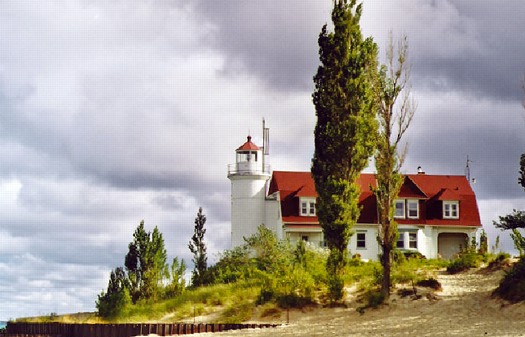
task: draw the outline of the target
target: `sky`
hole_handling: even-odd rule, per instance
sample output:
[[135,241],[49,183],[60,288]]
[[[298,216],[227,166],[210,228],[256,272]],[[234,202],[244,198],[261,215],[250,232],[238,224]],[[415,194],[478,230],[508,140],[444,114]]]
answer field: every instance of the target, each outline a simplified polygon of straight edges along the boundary
[[[329,23],[332,0],[214,0],[114,0],[5,0],[0,2],[0,320],[53,313],[94,311],[96,296],[107,287],[110,270],[122,265],[132,234],[142,219],[150,232],[156,225],[163,234],[170,260],[176,256],[191,262],[188,246],[199,206],[207,217],[206,241],[211,261],[229,245],[230,219],[230,183],[227,177],[227,165],[235,162],[235,149],[244,143],[249,133],[260,146],[262,118],[270,129],[270,163],[275,170],[309,171],[313,150],[313,131],[316,120],[311,98],[314,75],[319,64],[317,38],[323,24]],[[500,234],[502,249],[513,249],[507,234],[495,229],[491,222],[515,209],[525,209],[525,193],[518,184],[519,157],[525,150],[525,116],[522,81],[525,72],[524,1],[366,0],[361,21],[363,36],[372,36],[379,47],[382,60],[390,31],[396,39],[405,34],[409,42],[412,94],[417,103],[417,112],[405,137],[409,148],[403,172],[415,173],[419,165],[429,174],[464,174],[468,155],[482,222],[492,244]]]

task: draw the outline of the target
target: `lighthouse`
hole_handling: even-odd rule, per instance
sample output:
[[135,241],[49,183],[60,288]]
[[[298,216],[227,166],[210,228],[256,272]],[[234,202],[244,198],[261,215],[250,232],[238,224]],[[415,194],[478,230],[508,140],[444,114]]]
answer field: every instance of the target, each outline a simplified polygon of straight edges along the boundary
[[[264,223],[266,215],[265,209],[266,191],[266,185],[271,176],[269,165],[265,165],[264,161],[265,149],[253,144],[251,136],[247,136],[247,141],[235,150],[236,154],[236,163],[228,166],[228,178],[231,182],[231,243],[232,247],[236,247],[245,243],[244,239],[256,233],[257,227]],[[264,139],[262,142],[266,144],[267,131],[263,126],[264,134]]]

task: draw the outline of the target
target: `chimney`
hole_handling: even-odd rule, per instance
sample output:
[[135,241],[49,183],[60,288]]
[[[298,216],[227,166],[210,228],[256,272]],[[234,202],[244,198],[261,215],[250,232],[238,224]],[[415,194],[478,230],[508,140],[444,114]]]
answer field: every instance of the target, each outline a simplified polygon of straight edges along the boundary
[[425,173],[420,165],[419,167],[418,165],[417,172],[419,174],[424,175]]

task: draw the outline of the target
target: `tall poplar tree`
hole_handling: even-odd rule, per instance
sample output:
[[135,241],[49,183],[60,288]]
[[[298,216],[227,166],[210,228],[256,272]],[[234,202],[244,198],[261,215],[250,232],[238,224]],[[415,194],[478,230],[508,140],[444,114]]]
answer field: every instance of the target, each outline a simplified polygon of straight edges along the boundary
[[398,238],[397,224],[394,219],[395,201],[399,193],[403,180],[400,170],[406,151],[398,149],[403,135],[408,128],[414,115],[416,106],[410,95],[409,84],[410,73],[407,61],[408,44],[406,36],[400,40],[396,49],[393,42],[392,35],[390,35],[389,44],[387,48],[386,57],[387,64],[382,66],[380,71],[379,82],[377,89],[379,105],[377,116],[379,123],[377,147],[374,157],[377,174],[376,179],[377,185],[373,190],[377,201],[378,227],[378,241],[382,249],[381,260],[382,270],[381,293],[384,299],[389,297],[391,285],[391,253]]
[[202,207],[200,207],[197,215],[195,221],[194,234],[188,246],[190,250],[194,255],[193,261],[194,263],[194,269],[192,273],[192,285],[197,286],[204,285],[208,283],[207,263],[207,259],[206,246],[204,242],[204,234],[207,232],[204,226],[206,222],[206,216],[202,212]]
[[317,204],[317,213],[330,253],[327,264],[330,297],[335,302],[343,297],[343,275],[348,253],[347,248],[353,225],[357,222],[360,212],[359,204],[360,188],[357,182],[361,172],[366,166],[374,150],[377,130],[376,113],[375,83],[377,78],[377,47],[371,37],[363,39],[359,23],[362,11],[362,4],[356,5],[356,0],[335,0],[332,12],[333,32],[329,32],[325,23],[318,38],[320,60],[321,64],[314,78],[315,90],[312,96],[316,111],[317,121],[315,129],[315,150],[311,170],[318,195]]

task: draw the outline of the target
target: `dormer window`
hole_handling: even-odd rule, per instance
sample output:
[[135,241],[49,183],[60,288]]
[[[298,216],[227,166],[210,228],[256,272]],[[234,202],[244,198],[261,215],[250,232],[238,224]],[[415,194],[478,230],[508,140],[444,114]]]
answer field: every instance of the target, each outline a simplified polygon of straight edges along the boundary
[[457,201],[443,201],[443,218],[446,219],[459,219],[459,202]]
[[394,217],[397,218],[405,218],[405,200],[401,199],[399,199],[395,201],[395,210]]
[[303,216],[315,216],[316,214],[316,199],[314,198],[301,198],[300,201],[300,215]]
[[412,219],[419,219],[419,200],[415,199],[399,199],[395,201],[395,208],[394,217],[403,219],[407,218]]
[[419,218],[419,204],[418,200],[407,200],[407,208],[408,218],[412,219],[416,219]]

